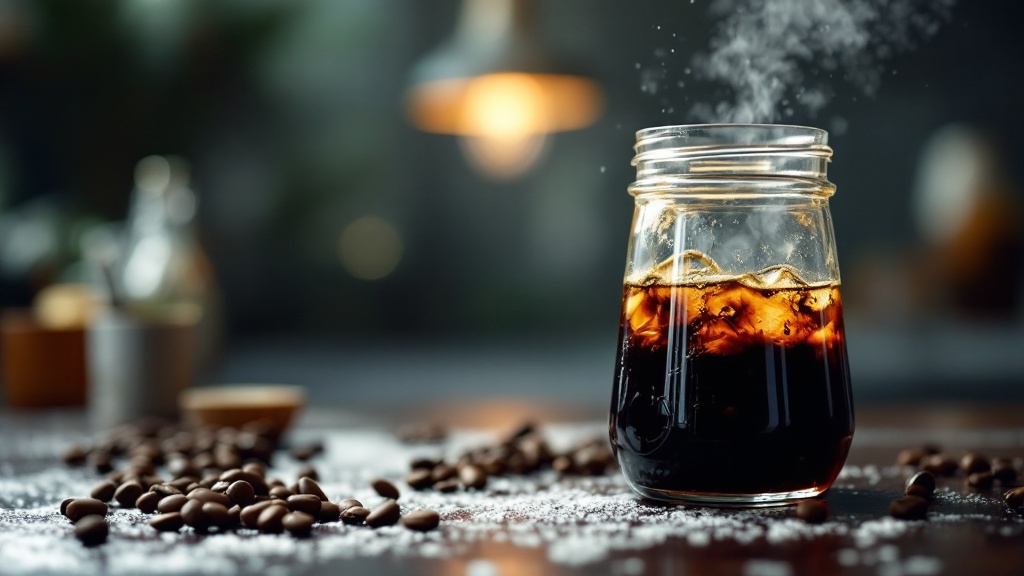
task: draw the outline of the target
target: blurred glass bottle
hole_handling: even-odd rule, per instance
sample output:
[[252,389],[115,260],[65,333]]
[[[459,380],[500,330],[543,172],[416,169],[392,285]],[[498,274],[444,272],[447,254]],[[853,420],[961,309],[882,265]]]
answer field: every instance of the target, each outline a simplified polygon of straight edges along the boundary
[[200,373],[210,368],[219,351],[223,322],[219,290],[210,261],[199,240],[196,223],[197,198],[190,186],[190,171],[187,161],[176,157],[148,156],[136,165],[135,179],[126,231],[126,241],[116,276],[119,294],[126,304],[143,307],[185,303],[199,305],[202,314],[197,333],[197,367]]

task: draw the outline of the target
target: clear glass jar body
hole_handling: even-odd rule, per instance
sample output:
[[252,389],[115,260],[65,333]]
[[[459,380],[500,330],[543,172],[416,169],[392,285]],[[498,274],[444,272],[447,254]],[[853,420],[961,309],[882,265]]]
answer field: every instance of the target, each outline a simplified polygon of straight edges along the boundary
[[717,505],[760,506],[783,504],[821,494],[834,482],[847,456],[854,427],[837,258],[828,200],[836,188],[827,180],[826,167],[831,155],[825,131],[806,127],[764,125],[699,125],[652,128],[637,132],[637,181],[629,188],[636,202],[625,272],[620,334],[610,414],[610,439],[625,478],[637,493],[651,499]]

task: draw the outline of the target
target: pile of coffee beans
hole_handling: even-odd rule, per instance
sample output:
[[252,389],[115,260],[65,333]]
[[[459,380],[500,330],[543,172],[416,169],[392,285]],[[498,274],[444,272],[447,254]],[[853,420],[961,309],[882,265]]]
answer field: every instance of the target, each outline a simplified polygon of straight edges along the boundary
[[[152,516],[147,523],[157,531],[174,532],[188,526],[198,533],[218,532],[246,528],[272,534],[285,532],[298,537],[311,535],[315,524],[339,522],[376,528],[397,524],[400,520],[410,530],[427,531],[439,527],[440,515],[432,510],[414,510],[403,517],[397,501],[401,492],[390,482],[380,477],[370,484],[385,501],[371,510],[354,498],[332,503],[317,482],[318,474],[312,466],[303,466],[295,484],[267,477],[267,468],[278,444],[258,423],[241,429],[190,429],[179,426],[147,422],[116,429],[107,439],[92,447],[73,445],[62,458],[69,465],[88,465],[107,476],[93,487],[88,498],[70,498],[61,503],[60,512],[75,524],[75,536],[88,546],[104,543],[110,530],[105,518],[113,505],[123,509],[137,509]],[[292,448],[292,456],[304,460],[323,452],[322,442]],[[169,480],[159,475],[161,469],[171,476]],[[122,461],[127,463],[123,469],[114,469]]]
[[564,475],[576,474],[594,476],[604,474],[615,461],[604,439],[593,439],[579,444],[564,453],[555,453],[533,423],[526,423],[495,444],[482,446],[465,452],[454,461],[447,461],[443,459],[421,458],[413,460],[410,464],[411,471],[405,478],[406,484],[417,490],[433,489],[444,493],[459,490],[477,490],[485,488],[489,477],[508,475],[525,475],[544,469],[552,469]]

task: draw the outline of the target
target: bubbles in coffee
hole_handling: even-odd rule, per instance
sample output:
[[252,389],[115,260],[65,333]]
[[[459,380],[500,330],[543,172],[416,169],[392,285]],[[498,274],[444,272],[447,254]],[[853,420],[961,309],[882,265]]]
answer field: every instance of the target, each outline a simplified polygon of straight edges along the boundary
[[773,494],[812,496],[825,490],[835,480],[845,460],[853,433],[853,418],[839,283],[808,284],[789,266],[775,266],[749,275],[692,277],[680,282],[666,282],[657,274],[625,284],[610,425],[612,443],[626,479],[640,493],[656,498],[704,499],[728,504],[730,498],[748,501],[755,494],[770,502]]

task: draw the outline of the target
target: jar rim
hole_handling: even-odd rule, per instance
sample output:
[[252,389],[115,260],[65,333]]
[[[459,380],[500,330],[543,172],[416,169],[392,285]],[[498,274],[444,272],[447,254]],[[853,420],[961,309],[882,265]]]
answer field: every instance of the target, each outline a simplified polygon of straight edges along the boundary
[[804,154],[823,158],[827,161],[832,157],[832,150],[828,145],[828,133],[824,129],[795,125],[771,124],[695,124],[691,125],[674,125],[645,128],[636,132],[635,155],[631,163],[635,166],[644,161],[671,158],[679,159],[694,156],[716,156],[720,155],[789,153]]

